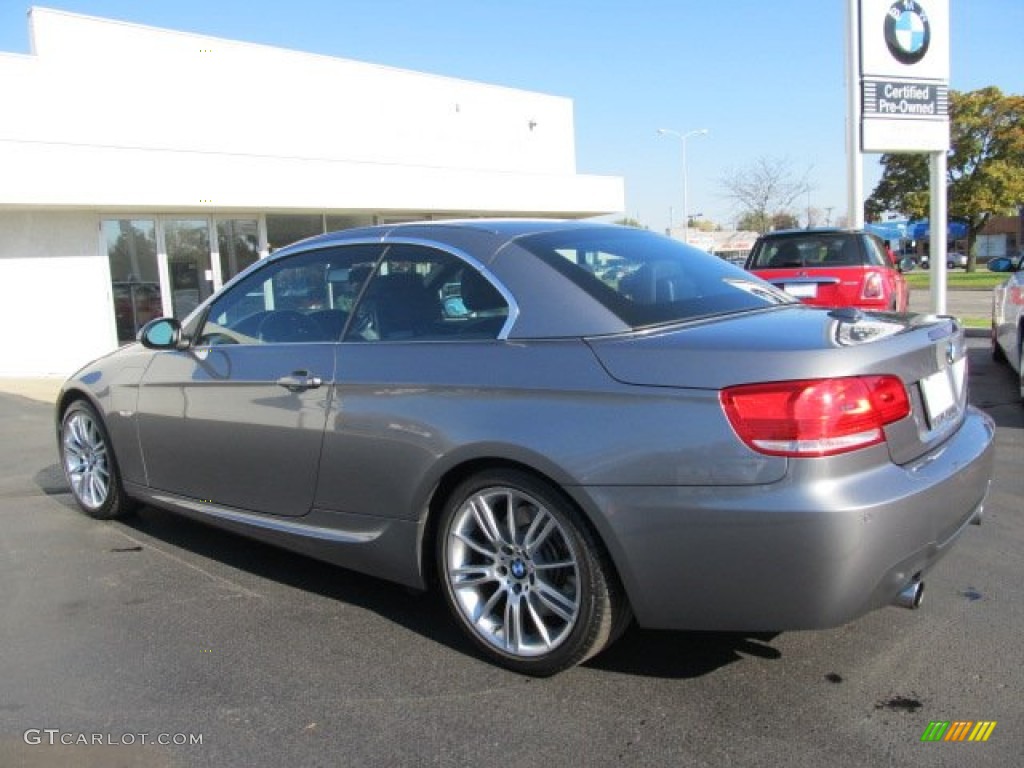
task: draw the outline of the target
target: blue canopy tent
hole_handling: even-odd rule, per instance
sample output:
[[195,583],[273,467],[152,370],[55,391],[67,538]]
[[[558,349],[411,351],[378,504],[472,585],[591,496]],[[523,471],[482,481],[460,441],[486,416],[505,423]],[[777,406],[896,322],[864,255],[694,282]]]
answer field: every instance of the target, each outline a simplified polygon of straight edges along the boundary
[[[929,239],[929,220],[917,220],[906,223],[906,237],[916,240]],[[949,220],[947,226],[947,240],[954,240],[962,239],[967,237],[967,225],[961,221]]]
[[[903,241],[926,241],[930,239],[929,220],[891,220],[882,222],[866,223],[865,229],[894,244],[894,247]],[[962,221],[949,220],[947,226],[947,240],[960,240],[967,237],[967,225]]]
[[906,231],[907,221],[886,221],[884,222],[869,223],[865,225],[866,230],[888,241],[895,242],[908,238]]

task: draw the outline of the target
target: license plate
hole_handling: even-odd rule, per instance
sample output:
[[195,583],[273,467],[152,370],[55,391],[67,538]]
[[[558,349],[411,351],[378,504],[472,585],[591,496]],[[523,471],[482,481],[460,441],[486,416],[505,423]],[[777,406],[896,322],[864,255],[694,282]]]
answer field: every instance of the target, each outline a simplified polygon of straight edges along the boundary
[[941,370],[922,379],[920,383],[929,426],[933,428],[954,417],[957,413],[959,398],[963,390],[966,372],[966,360],[962,358],[949,368]]
[[817,284],[813,283],[789,283],[783,285],[784,291],[797,298],[815,298],[817,295]]

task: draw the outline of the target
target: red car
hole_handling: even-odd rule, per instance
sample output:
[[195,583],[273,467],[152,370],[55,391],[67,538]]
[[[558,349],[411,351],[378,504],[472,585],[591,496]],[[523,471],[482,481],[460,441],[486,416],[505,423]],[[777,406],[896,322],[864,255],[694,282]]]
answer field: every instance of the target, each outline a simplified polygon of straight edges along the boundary
[[813,229],[772,232],[761,236],[755,244],[745,264],[745,268],[808,304],[825,307],[840,307],[851,306],[865,309],[907,312],[909,303],[909,289],[902,274],[902,268],[910,268],[909,262],[894,263],[883,241],[873,234],[861,230]]

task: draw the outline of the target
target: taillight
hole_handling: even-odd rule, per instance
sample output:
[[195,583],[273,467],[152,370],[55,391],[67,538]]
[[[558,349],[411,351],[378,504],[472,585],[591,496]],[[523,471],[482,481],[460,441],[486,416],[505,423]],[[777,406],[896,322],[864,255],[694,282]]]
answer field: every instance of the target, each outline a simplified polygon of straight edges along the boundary
[[861,299],[879,299],[884,297],[884,288],[882,276],[877,272],[868,272],[863,283],[861,295]]
[[727,388],[720,393],[722,406],[735,432],[751,448],[765,454],[796,457],[830,456],[884,442],[883,427],[907,416],[911,410],[905,387],[898,377],[885,375],[814,380],[804,380],[745,385]]

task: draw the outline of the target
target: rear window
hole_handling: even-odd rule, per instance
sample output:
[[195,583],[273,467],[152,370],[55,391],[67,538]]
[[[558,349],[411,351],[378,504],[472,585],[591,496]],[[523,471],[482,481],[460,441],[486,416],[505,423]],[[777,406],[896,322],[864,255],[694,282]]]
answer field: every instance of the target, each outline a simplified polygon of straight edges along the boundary
[[756,245],[747,265],[747,269],[769,269],[862,266],[866,263],[876,263],[880,266],[884,264],[881,255],[874,251],[866,253],[859,236],[841,233],[764,238]]
[[748,273],[716,257],[671,239],[641,230],[617,227],[603,227],[594,229],[551,232],[521,237],[517,243],[557,270],[633,328],[683,321],[715,315],[763,309],[774,305],[795,303],[791,297]]

